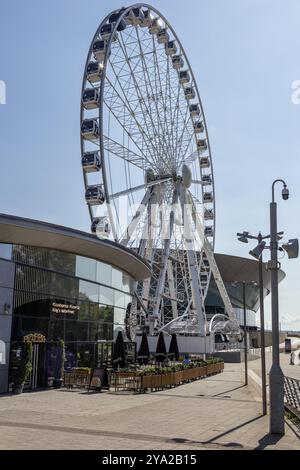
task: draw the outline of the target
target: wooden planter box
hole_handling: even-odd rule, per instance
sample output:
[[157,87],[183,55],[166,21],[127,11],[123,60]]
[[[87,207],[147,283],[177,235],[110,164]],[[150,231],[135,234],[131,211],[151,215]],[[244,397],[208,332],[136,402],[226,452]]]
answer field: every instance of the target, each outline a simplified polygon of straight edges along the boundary
[[150,389],[158,389],[162,388],[162,375],[145,375],[143,376],[142,377],[142,384],[141,386],[143,390]]
[[64,386],[68,388],[76,387],[80,388],[84,388],[89,386],[90,377],[90,373],[87,371],[66,371],[64,374]]
[[[224,368],[224,362],[213,364],[208,364],[204,366],[195,367],[165,374],[149,375],[139,375],[134,372],[119,372],[117,371],[111,374],[110,379],[110,386],[114,387],[117,390],[125,390],[138,392],[145,391],[148,389],[153,390],[157,390],[178,385],[185,383],[218,373],[222,372]],[[89,373],[88,377],[87,384],[89,380]],[[82,372],[80,375],[84,375]]]
[[197,376],[198,378],[202,378],[206,376],[207,374],[206,366],[201,366],[197,368]]
[[167,373],[169,374],[164,374],[161,376],[162,380],[162,387],[171,387],[175,385],[175,373]]
[[178,371],[174,373],[174,384],[177,385],[181,384],[183,381],[183,371]]
[[134,373],[130,372],[115,372],[110,375],[110,387],[114,387],[116,392],[116,390],[133,391],[141,391],[142,377]]

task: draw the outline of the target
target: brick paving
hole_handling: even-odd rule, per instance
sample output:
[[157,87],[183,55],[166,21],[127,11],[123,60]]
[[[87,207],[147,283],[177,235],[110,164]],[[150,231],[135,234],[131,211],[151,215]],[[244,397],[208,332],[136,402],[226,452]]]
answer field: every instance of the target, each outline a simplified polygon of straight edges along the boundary
[[125,450],[144,449],[148,450],[223,449],[300,449],[300,440],[288,424],[285,437],[279,438],[268,436],[268,417],[260,417],[261,405],[250,387],[243,387],[243,364],[226,364],[224,372],[212,377],[160,392],[137,395],[122,393],[105,392],[100,394],[81,391],[53,390],[25,393],[20,396],[11,396],[5,395],[0,397],[0,449],[103,449],[108,450],[121,449]]

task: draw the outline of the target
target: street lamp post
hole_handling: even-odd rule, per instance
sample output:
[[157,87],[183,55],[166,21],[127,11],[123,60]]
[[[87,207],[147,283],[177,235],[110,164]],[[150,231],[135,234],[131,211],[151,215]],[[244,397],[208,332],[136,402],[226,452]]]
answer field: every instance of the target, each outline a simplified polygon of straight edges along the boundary
[[272,201],[270,204],[270,230],[271,238],[270,242],[271,258],[269,265],[271,272],[271,298],[272,320],[272,364],[269,377],[270,389],[270,434],[276,434],[283,435],[285,431],[284,420],[284,378],[282,370],[280,366],[279,339],[279,317],[278,294],[278,256],[277,219],[277,206],[274,195],[275,184],[280,181],[284,187],[282,194],[283,199],[288,199],[289,195],[286,183],[282,180],[275,180],[272,185]]
[[[261,361],[262,385],[262,414],[265,415],[267,414],[267,404],[266,381],[266,371],[265,348],[265,338],[264,315],[264,299],[263,266],[263,251],[259,258],[259,285],[260,307],[260,330]],[[260,235],[261,238],[261,234]]]
[[247,283],[243,282],[243,303],[244,323],[244,352],[245,372],[245,385],[248,385],[248,348],[247,329],[247,320],[246,301],[246,284]]
[[267,414],[267,404],[266,381],[266,371],[265,348],[265,339],[264,316],[264,300],[263,267],[263,251],[265,247],[265,243],[264,240],[270,238],[270,235],[264,236],[260,233],[256,236],[250,235],[249,231],[237,234],[239,241],[246,243],[248,243],[249,239],[254,239],[258,241],[258,245],[255,249],[250,251],[251,255],[258,259],[259,283],[260,312],[260,334],[261,356],[261,364],[262,386],[262,414],[265,415]]

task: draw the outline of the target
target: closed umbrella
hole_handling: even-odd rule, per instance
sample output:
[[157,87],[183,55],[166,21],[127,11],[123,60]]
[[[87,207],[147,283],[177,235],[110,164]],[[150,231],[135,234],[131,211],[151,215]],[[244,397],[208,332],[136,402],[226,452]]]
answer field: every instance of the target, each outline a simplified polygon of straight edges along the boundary
[[167,353],[165,344],[164,337],[162,332],[160,332],[158,339],[156,350],[156,355],[155,353],[156,361],[160,363],[161,363],[165,361],[167,357]]
[[168,355],[171,360],[175,360],[178,361],[179,357],[179,352],[177,340],[177,337],[175,333],[173,333],[172,336],[169,349],[169,353]]
[[141,343],[138,352],[137,359],[139,364],[142,365],[147,365],[149,361],[150,357],[149,346],[146,332],[143,332]]
[[125,367],[125,351],[123,335],[121,331],[119,331],[113,348],[113,356],[112,360],[113,366],[116,369]]

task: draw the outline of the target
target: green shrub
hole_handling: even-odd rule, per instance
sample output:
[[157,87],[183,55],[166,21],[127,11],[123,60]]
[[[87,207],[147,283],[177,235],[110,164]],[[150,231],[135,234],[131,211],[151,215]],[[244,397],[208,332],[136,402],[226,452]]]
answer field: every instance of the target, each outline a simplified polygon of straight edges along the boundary
[[33,350],[32,343],[26,343],[23,345],[21,359],[20,361],[16,367],[13,372],[12,381],[15,385],[20,386],[26,382],[26,381],[29,377],[32,370],[32,360]]

